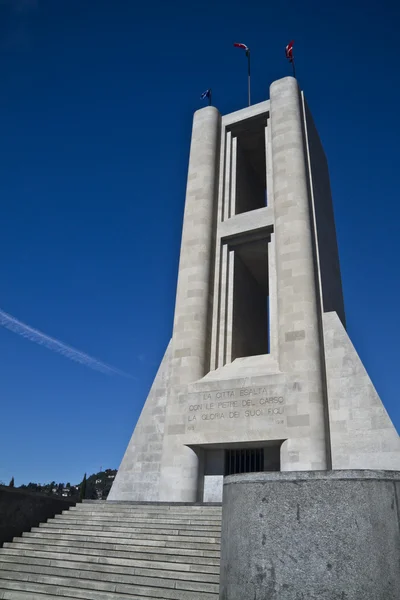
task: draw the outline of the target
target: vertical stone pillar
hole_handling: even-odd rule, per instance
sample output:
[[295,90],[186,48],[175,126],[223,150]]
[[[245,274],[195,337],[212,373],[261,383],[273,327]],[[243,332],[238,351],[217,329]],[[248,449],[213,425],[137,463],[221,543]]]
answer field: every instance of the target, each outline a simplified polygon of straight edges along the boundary
[[317,294],[315,264],[313,248],[314,236],[308,186],[303,128],[303,118],[297,81],[290,76],[272,83],[270,90],[271,116],[271,135],[273,170],[278,306],[278,331],[280,368],[284,372],[297,376],[299,389],[299,425],[309,424],[309,434],[303,438],[294,436],[283,445],[283,468],[290,468],[290,452],[299,455],[299,465],[302,470],[324,469],[329,467],[326,430],[325,393],[322,371],[319,323],[318,313],[321,309]]
[[192,502],[196,500],[198,477],[198,457],[194,452],[183,444],[182,437],[185,433],[186,427],[183,407],[180,401],[180,395],[187,384],[203,377],[209,365],[210,337],[209,310],[212,302],[211,275],[211,262],[215,229],[216,199],[220,142],[221,116],[215,107],[205,107],[194,114],[183,227],[172,342],[171,387],[166,417],[160,492],[160,500]]

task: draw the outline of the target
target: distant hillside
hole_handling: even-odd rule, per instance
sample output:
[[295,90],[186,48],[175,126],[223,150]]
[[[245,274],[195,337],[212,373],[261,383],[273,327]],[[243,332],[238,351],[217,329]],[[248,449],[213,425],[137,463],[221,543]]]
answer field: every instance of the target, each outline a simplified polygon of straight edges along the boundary
[[[115,469],[105,469],[107,470],[95,473],[87,477],[85,499],[93,499],[106,500],[117,472]],[[37,492],[79,500],[80,496],[80,489],[82,481],[76,485],[62,482],[58,483],[54,481],[47,484],[31,483],[19,486],[19,489],[25,489],[30,491]]]

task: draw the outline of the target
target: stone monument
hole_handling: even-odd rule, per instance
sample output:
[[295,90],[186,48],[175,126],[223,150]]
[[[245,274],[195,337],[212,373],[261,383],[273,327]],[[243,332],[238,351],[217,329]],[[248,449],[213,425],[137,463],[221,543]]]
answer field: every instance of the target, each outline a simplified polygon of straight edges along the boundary
[[310,111],[295,79],[287,77],[271,84],[269,100],[221,117],[216,107],[205,107],[194,114],[173,333],[109,495],[109,500],[189,502],[221,501],[224,476],[266,471],[400,470],[400,439],[346,332],[340,270],[327,162]]

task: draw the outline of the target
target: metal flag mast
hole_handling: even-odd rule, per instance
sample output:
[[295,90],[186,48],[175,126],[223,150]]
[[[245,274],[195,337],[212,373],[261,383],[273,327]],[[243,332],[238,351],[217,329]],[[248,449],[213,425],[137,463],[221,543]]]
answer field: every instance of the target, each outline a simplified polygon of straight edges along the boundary
[[250,50],[248,49],[247,48],[246,55],[248,59],[248,104],[250,107],[251,103],[251,80],[250,61]]
[[242,43],[234,43],[234,47],[240,48],[245,50],[248,61],[248,104],[250,107],[251,103],[251,78],[250,57],[250,50],[247,45],[246,45]]

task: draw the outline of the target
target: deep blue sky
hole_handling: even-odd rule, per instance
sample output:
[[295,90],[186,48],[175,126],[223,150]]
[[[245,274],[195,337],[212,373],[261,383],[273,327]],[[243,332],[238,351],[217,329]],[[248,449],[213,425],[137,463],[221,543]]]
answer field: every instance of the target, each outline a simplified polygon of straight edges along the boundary
[[294,37],[299,80],[307,96],[329,160],[337,224],[349,333],[394,421],[400,427],[398,382],[400,325],[399,312],[399,117],[398,42],[399,4],[395,2],[366,3],[361,1],[326,3],[319,1],[212,0],[141,3],[130,0],[0,0],[0,308],[29,324],[81,350],[134,375],[132,379],[98,373],[0,328],[0,480],[7,482],[14,474],[17,485],[30,481],[79,481],[84,473],[118,466],[171,332],[192,113],[202,105],[199,94],[211,85],[215,103],[223,114],[242,108],[246,102],[246,67],[244,53],[231,47],[234,41],[246,42],[252,49],[254,103],[267,99],[270,82],[291,72],[284,58],[284,45]]

